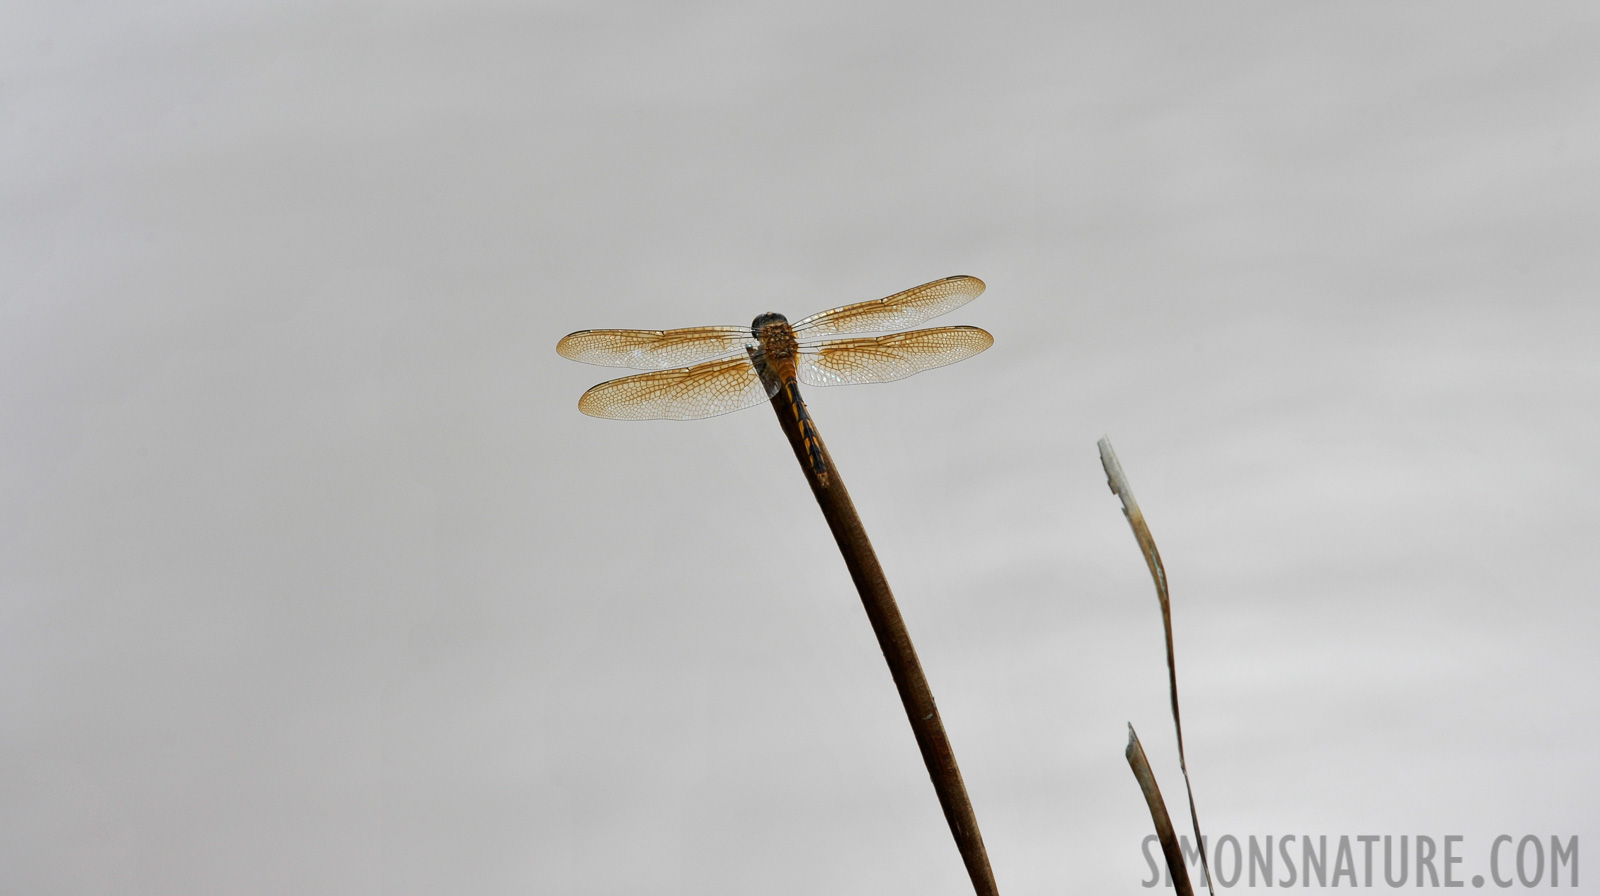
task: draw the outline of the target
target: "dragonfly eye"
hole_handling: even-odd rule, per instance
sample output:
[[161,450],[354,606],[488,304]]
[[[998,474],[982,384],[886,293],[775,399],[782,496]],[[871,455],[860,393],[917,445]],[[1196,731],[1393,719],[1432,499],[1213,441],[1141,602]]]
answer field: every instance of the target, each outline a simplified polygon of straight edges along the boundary
[[787,319],[783,314],[769,312],[760,315],[755,318],[752,323],[752,332],[758,335],[763,328],[774,323],[787,323]]

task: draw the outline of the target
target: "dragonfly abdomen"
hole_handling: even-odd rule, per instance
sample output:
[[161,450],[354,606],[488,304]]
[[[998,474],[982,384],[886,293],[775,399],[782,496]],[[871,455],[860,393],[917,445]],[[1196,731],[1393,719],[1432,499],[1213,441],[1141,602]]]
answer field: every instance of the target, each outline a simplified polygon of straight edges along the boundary
[[812,465],[813,470],[819,478],[823,485],[827,485],[827,464],[822,449],[821,442],[799,390],[797,380],[791,376],[785,383],[791,405],[794,409],[795,421],[801,435],[804,447]]

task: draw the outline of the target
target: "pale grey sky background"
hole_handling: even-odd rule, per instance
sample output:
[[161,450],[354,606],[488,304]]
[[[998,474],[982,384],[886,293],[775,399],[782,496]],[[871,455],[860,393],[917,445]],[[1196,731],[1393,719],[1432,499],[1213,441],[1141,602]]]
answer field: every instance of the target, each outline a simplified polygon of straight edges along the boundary
[[621,423],[581,417],[578,394],[614,372],[560,360],[553,344],[575,328],[742,324],[763,310],[801,315],[958,273],[985,278],[988,294],[938,323],[982,325],[997,339],[983,356],[896,384],[808,392],[814,415],[872,533],[941,705],[1005,894],[1140,892],[1148,817],[1122,757],[1126,721],[1137,725],[1170,797],[1180,793],[1153,589],[1094,452],[1111,435],[1159,541],[1173,585],[1190,758],[1202,817],[1213,834],[1465,834],[1463,876],[1484,872],[1494,834],[1597,837],[1600,659],[1593,551],[1599,535],[1600,17],[1592,4],[539,4],[419,3],[7,3],[0,18],[0,893],[957,894],[970,891],[859,602],[772,414],[764,408],[695,423]]

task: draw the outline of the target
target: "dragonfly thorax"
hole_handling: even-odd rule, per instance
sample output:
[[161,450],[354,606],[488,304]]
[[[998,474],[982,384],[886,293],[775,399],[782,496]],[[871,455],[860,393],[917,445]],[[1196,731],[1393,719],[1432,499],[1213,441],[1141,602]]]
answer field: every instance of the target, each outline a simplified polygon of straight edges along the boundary
[[794,377],[794,364],[799,351],[798,341],[792,328],[784,315],[776,313],[766,313],[756,317],[752,323],[753,336],[759,341],[761,358],[782,378]]

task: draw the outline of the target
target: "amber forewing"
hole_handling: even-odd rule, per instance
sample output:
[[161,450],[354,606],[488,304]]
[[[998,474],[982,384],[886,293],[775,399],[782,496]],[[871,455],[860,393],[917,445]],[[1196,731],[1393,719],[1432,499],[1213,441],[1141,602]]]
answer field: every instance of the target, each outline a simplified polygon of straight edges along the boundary
[[793,324],[793,329],[802,341],[812,337],[840,334],[877,332],[913,326],[953,310],[979,296],[986,288],[980,279],[968,276],[953,276],[918,286],[884,298],[835,308],[812,315]]
[[572,333],[560,340],[557,346],[557,353],[569,359],[602,366],[648,370],[659,370],[702,362],[736,353],[743,355],[745,346],[753,340],[749,327],[710,326],[665,330],[585,330]]

